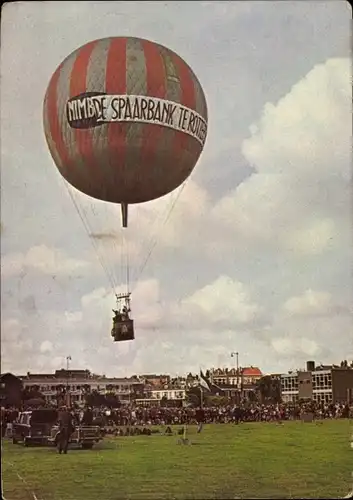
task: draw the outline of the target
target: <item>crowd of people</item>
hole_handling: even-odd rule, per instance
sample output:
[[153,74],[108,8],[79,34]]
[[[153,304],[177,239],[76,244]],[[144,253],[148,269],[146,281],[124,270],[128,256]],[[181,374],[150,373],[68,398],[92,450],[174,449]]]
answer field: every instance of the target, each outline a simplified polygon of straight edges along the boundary
[[[314,419],[343,418],[349,418],[353,416],[353,409],[347,404],[323,404],[308,403],[299,405],[289,404],[270,405],[248,404],[239,406],[229,405],[221,407],[203,407],[203,422],[209,424],[221,424],[228,423],[293,420],[301,418],[304,413],[311,413]],[[200,419],[197,417],[198,409],[189,407],[179,408],[167,407],[154,407],[148,408],[129,406],[113,410],[101,408],[94,410],[94,421],[100,425],[105,426],[150,425],[167,425],[194,424]]]
[[[353,406],[346,404],[320,404],[313,402],[299,404],[287,403],[272,405],[251,404],[235,405],[229,405],[217,407],[205,407],[201,409],[189,407],[140,407],[132,404],[115,409],[101,407],[83,410],[71,409],[77,425],[81,424],[88,425],[97,425],[103,428],[111,428],[124,426],[133,427],[139,426],[196,424],[201,420],[206,424],[224,424],[228,423],[284,421],[301,419],[304,414],[311,414],[314,420],[345,418],[353,418]],[[2,409],[1,420],[3,429],[8,423],[12,423],[17,417],[19,409]]]

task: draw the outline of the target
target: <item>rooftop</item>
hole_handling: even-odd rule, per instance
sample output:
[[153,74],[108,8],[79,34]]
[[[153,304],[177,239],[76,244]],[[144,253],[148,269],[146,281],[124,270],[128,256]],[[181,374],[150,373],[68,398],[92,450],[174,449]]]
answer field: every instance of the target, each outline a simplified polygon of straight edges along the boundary
[[60,381],[69,379],[71,380],[80,381],[81,383],[96,382],[98,383],[101,382],[108,384],[129,383],[140,383],[136,377],[129,377],[131,378],[123,377],[116,378],[114,377],[107,377],[103,375],[99,375],[93,374],[88,370],[68,370],[60,369],[62,370],[57,370],[53,373],[50,374],[46,373],[32,373],[28,372],[27,375],[21,376],[19,378],[24,381]]
[[[249,367],[240,367],[239,370],[239,374],[241,374],[247,376],[257,376],[261,377],[263,375],[261,371],[258,367],[251,366]],[[216,368],[213,372],[214,376],[222,376],[226,375],[235,376],[237,375],[237,369],[235,368],[227,369],[229,368]]]
[[246,367],[242,369],[242,371],[243,375],[250,376],[262,376],[262,374],[261,370],[257,367]]

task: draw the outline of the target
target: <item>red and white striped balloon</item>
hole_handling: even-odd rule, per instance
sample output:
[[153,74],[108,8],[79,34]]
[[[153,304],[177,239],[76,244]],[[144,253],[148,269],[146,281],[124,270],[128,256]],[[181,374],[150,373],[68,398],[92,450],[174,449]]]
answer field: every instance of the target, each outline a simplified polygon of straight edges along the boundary
[[51,77],[44,100],[43,116],[45,135],[50,152],[59,171],[68,182],[82,192],[95,198],[111,202],[128,204],[144,202],[158,198],[172,191],[184,182],[195,167],[203,148],[207,133],[207,106],[205,96],[199,81],[189,66],[174,52],[159,44],[144,39],[129,37],[112,37],[93,41],[77,49],[62,62]]

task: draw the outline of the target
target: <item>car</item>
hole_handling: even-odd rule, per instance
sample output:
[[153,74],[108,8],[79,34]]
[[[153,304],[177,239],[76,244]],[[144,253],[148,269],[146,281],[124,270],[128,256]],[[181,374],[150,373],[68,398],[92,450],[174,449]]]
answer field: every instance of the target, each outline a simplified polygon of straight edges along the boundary
[[52,426],[56,423],[58,416],[58,412],[54,409],[37,409],[35,410],[20,412],[15,422],[14,420],[12,431],[12,442],[15,444],[21,443],[25,446],[32,444],[47,445]]
[[[89,425],[80,425],[75,427],[75,428],[69,439],[69,445],[73,445],[76,447],[80,447],[83,449],[92,449],[95,443],[97,443],[104,438],[103,437],[99,426]],[[59,432],[59,425],[53,425],[50,431],[50,435],[48,438],[48,444],[53,446],[57,445],[58,436]]]

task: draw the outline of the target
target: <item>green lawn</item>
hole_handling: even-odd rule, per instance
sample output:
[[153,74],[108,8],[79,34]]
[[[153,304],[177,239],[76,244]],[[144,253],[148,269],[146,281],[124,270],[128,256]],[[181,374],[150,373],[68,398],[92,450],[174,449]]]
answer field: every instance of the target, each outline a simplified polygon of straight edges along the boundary
[[2,473],[5,500],[65,500],[180,499],[283,498],[338,498],[346,495],[351,488],[351,473],[353,469],[353,454],[349,442],[351,429],[349,420],[336,421],[327,421],[322,424],[289,422],[282,425],[259,423],[232,425],[207,425],[201,434],[197,434],[195,427],[190,427],[189,436],[192,444],[188,446],[177,445],[178,436],[163,436],[159,435],[110,438],[103,441],[92,450],[72,450],[66,455],[58,455],[55,449],[34,447],[26,448],[4,440],[2,456]]

